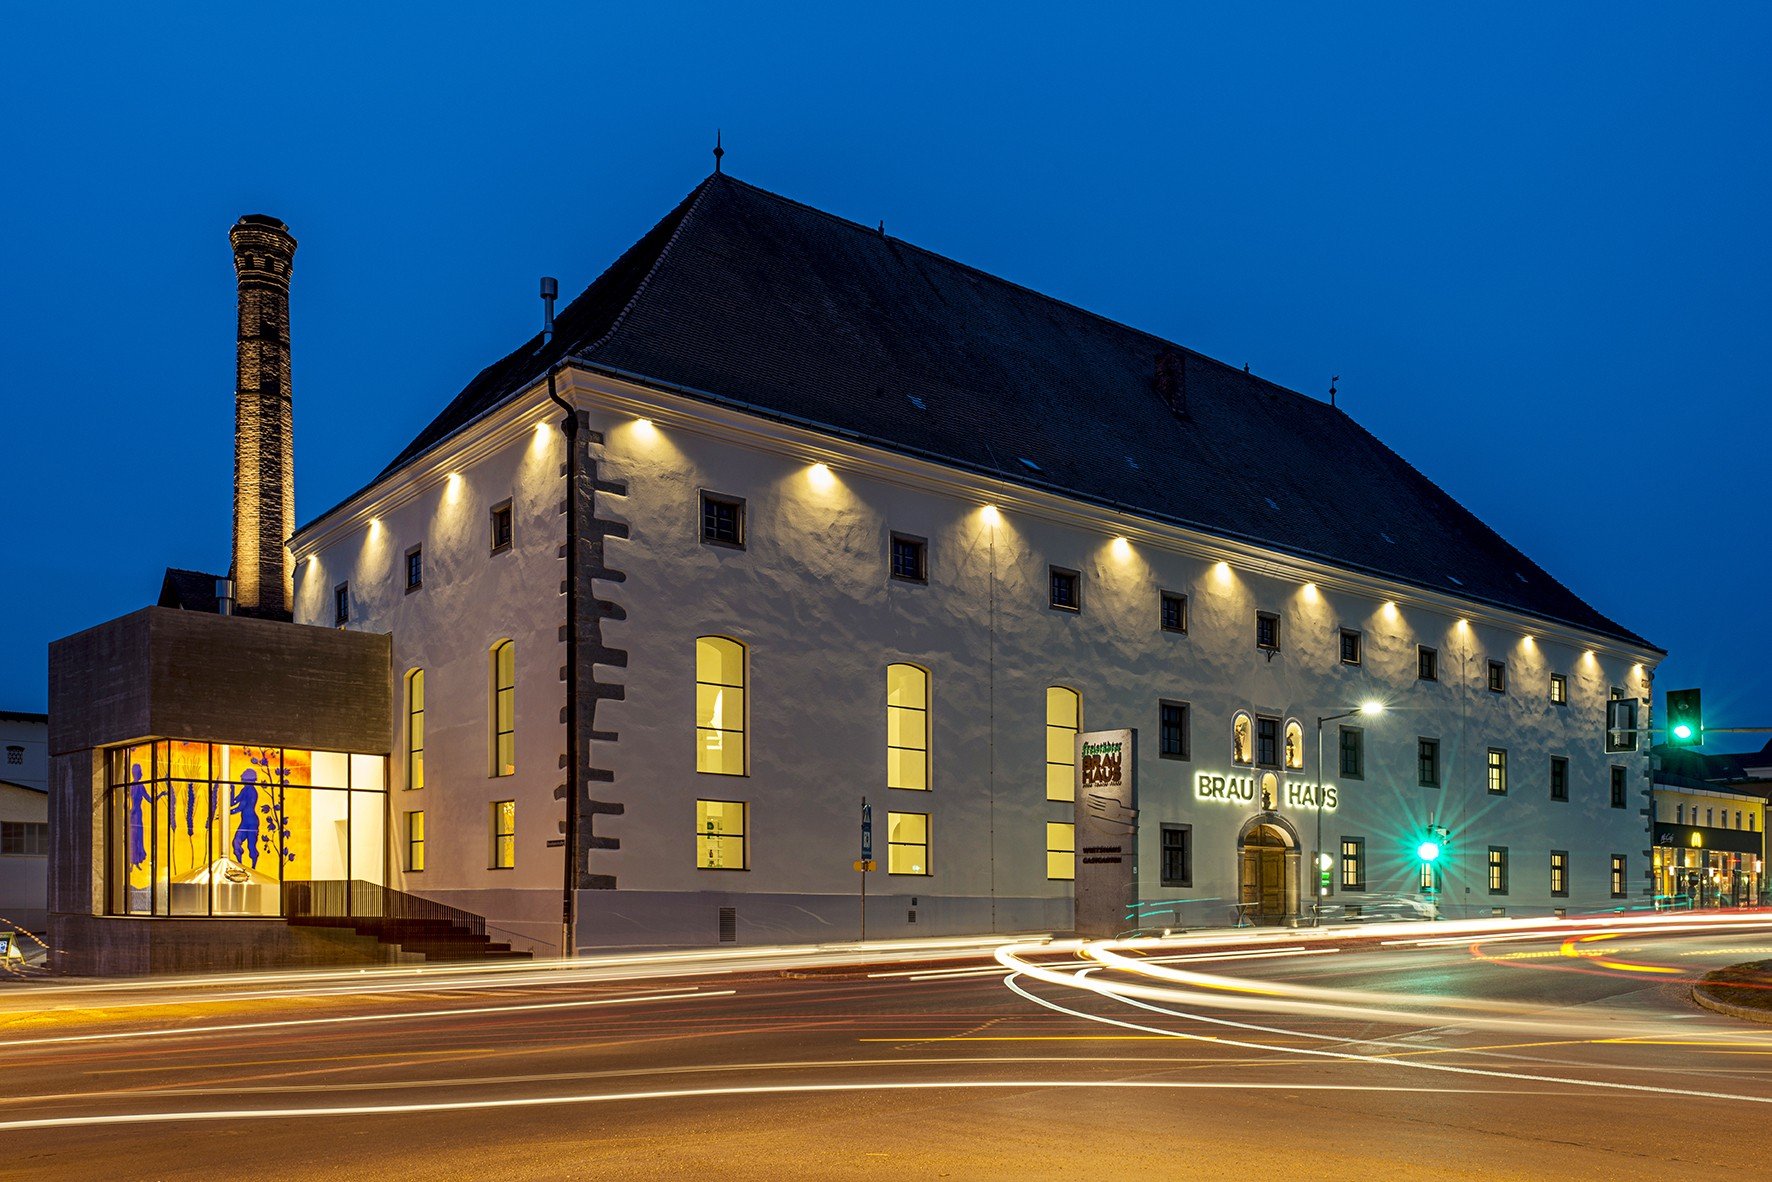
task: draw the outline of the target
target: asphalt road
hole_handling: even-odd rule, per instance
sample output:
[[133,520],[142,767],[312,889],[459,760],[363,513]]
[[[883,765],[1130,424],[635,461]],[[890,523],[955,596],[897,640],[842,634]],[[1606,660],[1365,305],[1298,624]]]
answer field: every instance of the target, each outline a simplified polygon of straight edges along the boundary
[[65,1179],[1001,1178],[1313,1178],[1772,1177],[1772,1029],[1697,1010],[1685,995],[1704,969],[1772,955],[1772,920],[1742,917],[1663,928],[1649,924],[1376,928],[1357,932],[1222,934],[1124,946],[970,947],[699,954],[531,966],[0,988],[0,1176]]

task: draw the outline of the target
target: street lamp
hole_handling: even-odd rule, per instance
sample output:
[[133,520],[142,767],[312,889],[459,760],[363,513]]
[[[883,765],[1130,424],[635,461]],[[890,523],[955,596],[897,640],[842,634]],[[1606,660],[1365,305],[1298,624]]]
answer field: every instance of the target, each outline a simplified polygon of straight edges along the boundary
[[[1317,718],[1317,772],[1316,833],[1315,846],[1320,869],[1326,855],[1322,842],[1322,819],[1326,796],[1323,768],[1323,728],[1326,723],[1360,715],[1375,716],[1382,714],[1384,710],[1382,703],[1375,701],[1367,701],[1357,708]],[[1320,926],[1321,900],[1325,892],[1319,875],[1313,906],[1313,926]]]

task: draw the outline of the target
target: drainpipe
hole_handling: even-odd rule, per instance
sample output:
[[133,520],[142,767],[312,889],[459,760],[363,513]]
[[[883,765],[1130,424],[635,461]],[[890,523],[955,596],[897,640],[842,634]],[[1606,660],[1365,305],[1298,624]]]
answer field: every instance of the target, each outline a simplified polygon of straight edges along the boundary
[[[566,580],[565,667],[566,788],[563,869],[562,922],[562,958],[573,958],[575,949],[577,877],[577,836],[579,801],[582,789],[578,732],[578,588],[579,580],[577,508],[579,418],[576,407],[557,394],[555,377],[565,364],[562,360],[550,366],[547,373],[548,397],[565,413],[560,425],[565,441],[566,460],[565,543]],[[544,347],[553,338],[553,305],[558,285],[553,278],[541,279],[541,294],[545,308]]]

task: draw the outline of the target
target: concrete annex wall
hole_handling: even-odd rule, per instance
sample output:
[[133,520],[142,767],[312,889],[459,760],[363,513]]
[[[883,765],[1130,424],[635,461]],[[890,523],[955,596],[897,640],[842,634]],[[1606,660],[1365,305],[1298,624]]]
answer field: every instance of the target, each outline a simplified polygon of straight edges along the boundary
[[[1414,891],[1414,840],[1430,817],[1454,831],[1443,893],[1448,914],[1610,906],[1609,855],[1626,855],[1634,895],[1647,878],[1644,757],[1602,753],[1603,704],[1611,686],[1647,698],[1653,653],[1451,598],[1136,521],[640,388],[568,374],[564,385],[588,408],[600,478],[626,490],[596,497],[597,515],[628,527],[606,550],[626,581],[593,586],[626,617],[603,622],[603,642],[628,654],[626,668],[596,670],[623,693],[600,707],[590,763],[614,774],[592,792],[624,809],[595,823],[619,848],[592,851],[590,871],[615,876],[616,890],[581,893],[581,944],[711,942],[720,906],[737,907],[740,941],[854,936],[859,803],[872,801],[882,868],[888,811],[928,812],[933,831],[929,877],[872,876],[869,935],[1067,927],[1071,883],[1046,879],[1045,822],[1071,820],[1071,806],[1044,799],[1044,688],[1064,684],[1083,694],[1085,729],[1139,728],[1141,886],[1146,897],[1175,898],[1183,922],[1228,923],[1237,889],[1237,835],[1251,810],[1195,797],[1199,773],[1231,774],[1230,721],[1238,709],[1300,720],[1306,735],[1306,779],[1316,779],[1315,719],[1378,697],[1389,712],[1364,720],[1367,770],[1359,782],[1336,775],[1336,725],[1327,728],[1325,765],[1342,803],[1323,823],[1326,848],[1351,835],[1367,840],[1369,893]],[[315,528],[299,542],[298,619],[322,616],[339,577],[363,589],[363,626],[393,629],[396,669],[427,668],[428,869],[408,887],[486,913],[496,927],[543,935],[556,923],[560,852],[544,843],[557,834],[560,728],[559,440],[538,400],[496,415]],[[744,778],[697,774],[694,762],[694,638],[723,634],[748,645],[750,770]],[[932,672],[932,792],[885,789],[885,665],[913,661]],[[505,635],[518,640],[518,774],[505,783],[487,777],[488,648]],[[750,807],[750,869],[712,872],[694,867],[696,799],[744,800]],[[699,541],[698,496],[703,489],[745,498],[748,546],[738,551]],[[507,792],[519,801],[517,870],[484,870],[488,802]],[[1193,825],[1193,887],[1158,885],[1159,823]],[[888,578],[888,536],[893,529],[929,539],[927,586]],[[1157,701],[1190,703],[1192,759],[1158,755]],[[517,549],[501,557],[484,552],[485,508],[509,495],[518,507]],[[1083,573],[1083,611],[1063,614],[1047,607],[1048,563]],[[1158,630],[1158,591],[1189,596],[1188,634]],[[1417,786],[1416,738],[1440,740],[1442,787]],[[1510,849],[1510,893],[1488,895],[1484,856],[1490,843]],[[401,555],[423,538],[427,586],[408,596],[398,582]],[[1257,610],[1281,615],[1282,649],[1271,657],[1254,645]],[[1509,794],[1485,791],[1485,751],[1508,750]],[[1550,850],[1571,853],[1569,897],[1549,895]],[[1570,801],[1549,800],[1549,759],[1570,760]],[[1417,644],[1439,649],[1441,680],[1416,680]],[[1363,663],[1339,662],[1339,629],[1363,633]],[[1282,806],[1281,813],[1309,846],[1316,814]],[[1627,768],[1627,807],[1610,808],[1610,767]],[[1508,692],[1486,689],[1487,659],[1507,661]],[[1568,704],[1549,701],[1550,673],[1568,677]]]

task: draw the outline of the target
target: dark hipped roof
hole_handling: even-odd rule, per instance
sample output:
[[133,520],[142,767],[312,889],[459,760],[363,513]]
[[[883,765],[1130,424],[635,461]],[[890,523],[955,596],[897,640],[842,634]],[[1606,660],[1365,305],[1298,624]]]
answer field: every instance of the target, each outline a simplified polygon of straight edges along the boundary
[[[386,476],[527,387],[562,357],[859,436],[870,442],[1210,532],[1654,647],[1590,607],[1338,409],[1181,347],[721,174],[710,176],[559,315],[555,339],[544,348],[538,336],[479,374],[381,474]],[[1173,413],[1154,380],[1164,353],[1186,414]]]
[[217,592],[218,576],[202,572],[176,568],[166,568],[157,606],[212,613],[219,612],[219,598]]

